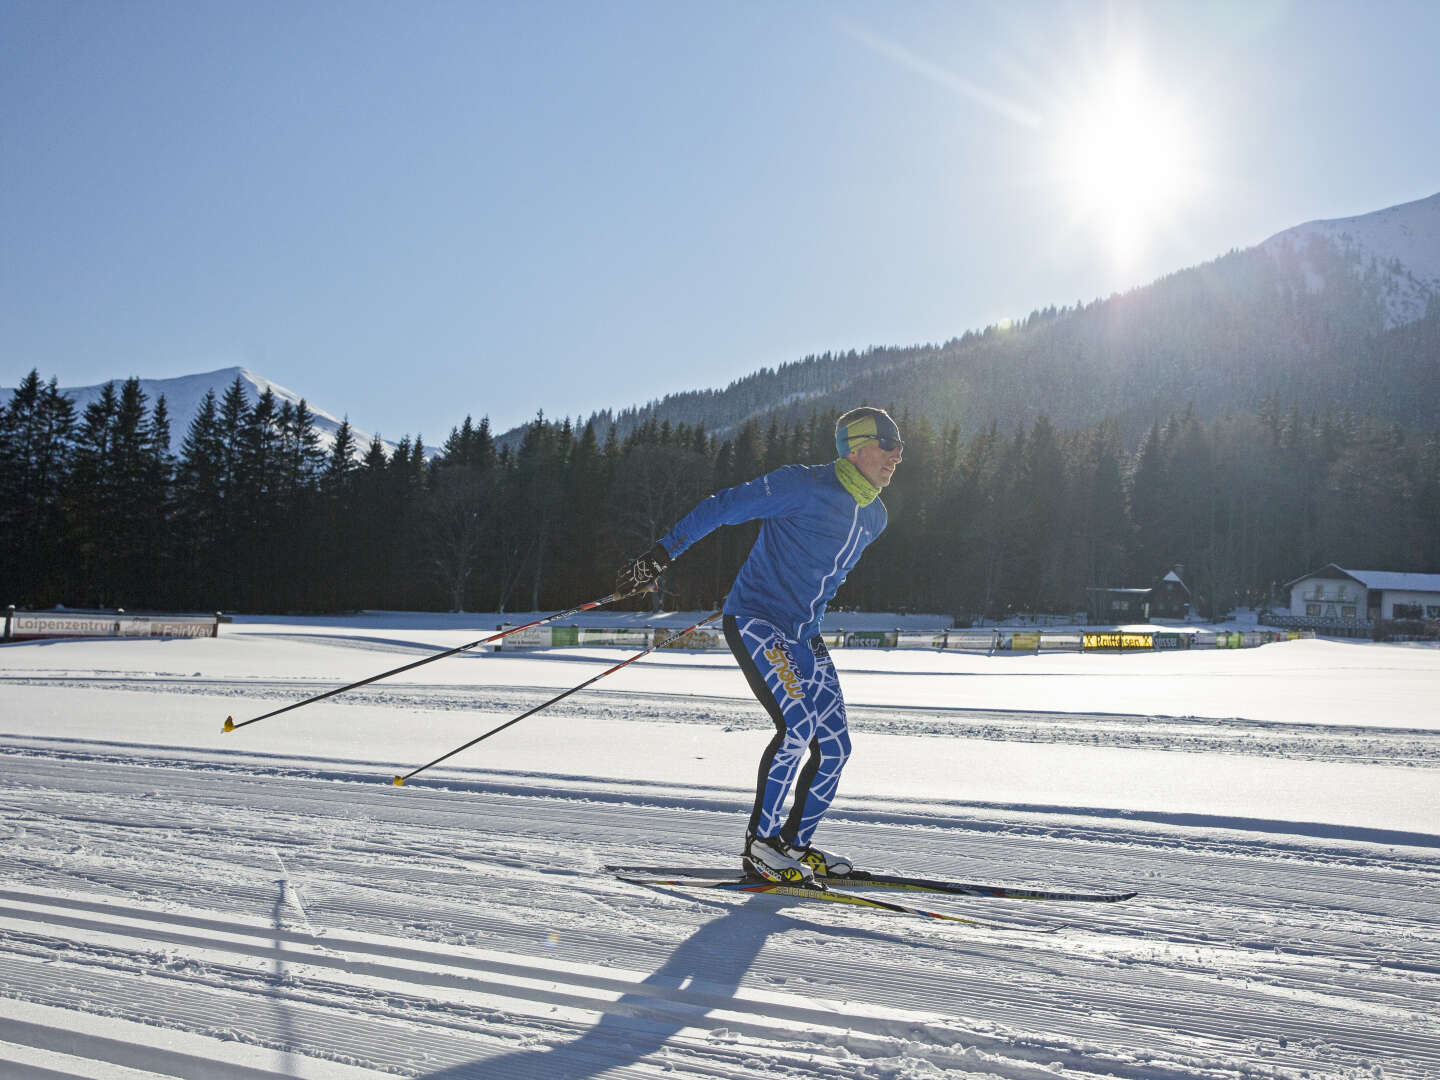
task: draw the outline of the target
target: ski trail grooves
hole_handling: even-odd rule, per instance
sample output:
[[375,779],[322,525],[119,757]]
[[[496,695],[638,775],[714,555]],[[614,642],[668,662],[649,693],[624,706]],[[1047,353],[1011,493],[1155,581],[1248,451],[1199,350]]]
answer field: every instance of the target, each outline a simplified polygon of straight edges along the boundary
[[[275,774],[268,766],[91,755],[9,744],[23,762],[0,799],[11,842],[0,848],[0,1018],[22,1008],[51,1009],[91,1027],[66,1050],[45,1045],[60,1024],[18,1020],[0,1036],[0,1061],[42,1070],[46,1053],[95,1069],[107,1062],[156,1076],[182,1066],[146,1054],[169,1037],[198,1039],[223,1069],[191,1075],[293,1075],[330,1067],[435,1077],[718,1077],[786,1074],[860,1080],[944,1070],[1022,1080],[1059,1075],[1174,1080],[1356,1076],[1377,1069],[1389,1080],[1434,1077],[1440,1049],[1440,940],[1436,852],[1212,830],[1044,821],[936,807],[899,825],[867,812],[835,814],[826,835],[845,850],[903,852],[899,873],[1072,888],[1119,884],[1142,890],[1137,900],[1092,908],[1028,902],[935,900],[956,913],[1065,922],[1073,929],[1036,938],[795,903],[670,895],[621,884],[595,872],[603,862],[646,863],[667,856],[665,837],[684,834],[698,852],[729,852],[742,802],[689,808],[589,781],[487,791],[408,790]],[[291,901],[295,882],[304,883],[303,910]]]

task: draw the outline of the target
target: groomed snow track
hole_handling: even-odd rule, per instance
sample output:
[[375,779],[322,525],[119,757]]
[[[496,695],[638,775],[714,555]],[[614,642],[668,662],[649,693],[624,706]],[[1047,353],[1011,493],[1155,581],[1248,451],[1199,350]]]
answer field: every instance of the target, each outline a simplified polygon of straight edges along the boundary
[[986,812],[917,803],[904,813],[839,808],[825,838],[848,851],[905,853],[883,869],[939,877],[1071,888],[1137,887],[1139,898],[1116,906],[938,899],[927,906],[1065,929],[1050,935],[985,930],[778,899],[739,900],[626,885],[597,872],[601,864],[674,862],[677,837],[704,863],[734,849],[742,796],[713,789],[690,797],[574,776],[527,778],[458,771],[436,785],[392,788],[383,765],[343,767],[293,759],[219,761],[193,752],[8,735],[0,736],[7,783],[0,801],[0,1074],[9,1077],[267,1077],[710,1078],[1114,1077],[1153,1080],[1331,1077],[1432,1078],[1440,1074],[1440,849],[1217,827]]

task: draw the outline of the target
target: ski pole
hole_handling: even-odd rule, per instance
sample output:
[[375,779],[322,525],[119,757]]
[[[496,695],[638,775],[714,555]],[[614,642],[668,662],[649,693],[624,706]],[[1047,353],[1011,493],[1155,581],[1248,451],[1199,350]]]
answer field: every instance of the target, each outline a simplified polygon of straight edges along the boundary
[[424,665],[472,648],[487,644],[516,633],[636,595],[638,591],[625,594],[615,593],[533,621],[498,632],[488,637],[447,650],[414,662],[350,684],[333,689],[237,724],[232,717],[227,717],[222,732],[228,733],[257,722]]
[[395,775],[392,782],[395,786],[401,786],[412,777],[444,761],[534,714],[589,686],[607,676],[709,623],[721,615],[721,611],[716,611],[687,629],[674,634],[566,691],[492,729],[437,758],[403,775]]

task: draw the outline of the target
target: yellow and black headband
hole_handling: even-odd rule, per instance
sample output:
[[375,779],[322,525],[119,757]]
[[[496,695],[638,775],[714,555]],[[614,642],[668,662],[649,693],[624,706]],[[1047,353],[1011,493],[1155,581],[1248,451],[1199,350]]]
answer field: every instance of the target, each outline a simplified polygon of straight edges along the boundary
[[841,458],[872,440],[877,441],[885,451],[904,447],[896,422],[884,410],[868,408],[845,414],[837,424],[835,436],[836,449]]

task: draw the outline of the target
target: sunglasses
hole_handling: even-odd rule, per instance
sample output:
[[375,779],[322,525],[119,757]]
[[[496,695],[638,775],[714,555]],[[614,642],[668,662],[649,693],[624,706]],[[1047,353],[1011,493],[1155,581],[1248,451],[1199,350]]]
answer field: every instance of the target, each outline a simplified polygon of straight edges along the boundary
[[887,452],[892,452],[896,450],[903,450],[905,444],[903,440],[870,435],[862,437],[861,441],[874,439],[878,444],[880,449]]

